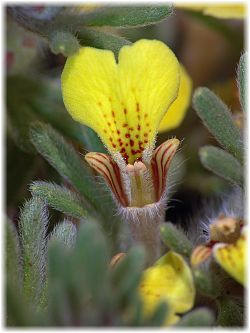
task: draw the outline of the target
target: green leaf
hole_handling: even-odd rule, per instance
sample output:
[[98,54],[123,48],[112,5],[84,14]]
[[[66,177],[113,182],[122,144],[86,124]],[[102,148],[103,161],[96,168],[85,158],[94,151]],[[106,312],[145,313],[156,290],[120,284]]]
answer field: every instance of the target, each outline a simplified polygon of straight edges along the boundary
[[156,308],[152,315],[150,317],[146,322],[146,326],[157,327],[163,326],[167,316],[168,312],[168,304],[165,302],[161,302]]
[[193,98],[193,106],[196,111],[198,115],[202,120],[205,125],[214,136],[221,145],[230,153],[235,157],[242,163],[244,159],[244,151],[243,138],[239,130],[234,123],[232,116],[226,105],[211,91],[208,88],[202,87],[196,89]]
[[240,327],[244,326],[244,306],[242,300],[234,297],[229,297],[223,296],[225,297],[218,298],[217,302],[218,310],[217,325],[224,327]]
[[204,308],[199,308],[194,310],[183,316],[179,322],[174,326],[177,327],[183,327],[187,328],[192,327],[210,327],[214,325],[215,321],[215,319],[213,314],[210,309]]
[[164,243],[172,250],[182,255],[189,256],[191,255],[192,249],[193,248],[192,244],[182,230],[173,225],[173,224],[169,222],[161,225],[160,228],[161,237]]
[[121,48],[126,45],[130,45],[132,43],[126,39],[109,33],[87,28],[85,28],[80,30],[80,31],[77,35],[80,45],[94,47],[100,49],[104,49],[111,50],[115,55],[117,59],[118,55],[118,54]]
[[237,81],[238,85],[239,93],[240,100],[243,111],[247,112],[247,92],[246,88],[247,76],[247,53],[245,53],[241,55],[238,67],[237,74]]
[[134,301],[137,295],[137,288],[141,278],[142,272],[145,266],[145,253],[143,247],[136,246],[131,249],[128,253],[125,258],[118,262],[116,266],[112,269],[111,274],[111,278],[112,284],[115,289],[117,293],[117,297],[116,301],[124,305],[129,304]]
[[211,267],[207,267],[203,265],[201,265],[197,268],[193,268],[193,273],[195,284],[197,291],[201,293],[201,294],[212,298],[212,299],[216,299],[222,293],[223,289],[223,285],[221,280],[214,270],[211,269]]
[[42,291],[44,283],[46,260],[46,234],[48,222],[48,217],[46,207],[40,198],[33,198],[26,202],[21,212],[19,225],[20,231],[20,237],[22,246],[23,268],[24,275],[23,288],[24,295],[32,302],[38,303],[40,295]]
[[107,7],[101,10],[94,13],[90,13],[85,17],[85,21],[87,25],[92,26],[107,26],[126,27],[130,27],[143,26],[153,24],[161,21],[167,18],[172,12],[171,6],[141,6],[143,7],[135,6],[121,6]]
[[71,248],[75,245],[77,233],[77,231],[76,227],[72,222],[65,220],[64,221],[56,225],[50,235],[48,243],[56,241],[60,242],[66,246],[67,248]]
[[103,292],[103,284],[107,266],[108,262],[108,250],[107,246],[106,241],[100,229],[94,221],[90,221],[81,225],[78,235],[76,243],[75,252],[80,255],[81,264],[84,268],[84,276],[83,278],[91,293],[92,297],[100,297]]
[[79,219],[86,218],[88,212],[84,209],[83,204],[80,199],[75,193],[64,187],[60,186],[56,184],[39,181],[35,181],[30,186],[30,190],[32,194],[37,196],[43,200],[51,207],[63,213],[68,215]]
[[101,141],[97,134],[90,128],[86,126],[82,125],[83,129],[82,131],[84,148],[90,152],[94,152],[107,153],[107,150],[104,145]]
[[20,258],[21,260],[20,253],[20,246],[16,228],[11,220],[7,220],[6,223],[6,266],[7,280],[10,286],[14,288],[20,288],[21,284],[21,272],[22,274]]
[[199,151],[200,158],[203,166],[217,175],[238,186],[243,187],[244,183],[244,173],[243,169],[241,165],[233,156],[222,149],[212,146],[203,146]]
[[81,158],[70,144],[66,142],[62,136],[50,126],[39,122],[32,124],[30,131],[31,140],[39,153],[58,171],[60,175],[68,180],[80,193],[86,197],[86,199],[94,205],[98,205],[95,200],[94,195],[94,189],[93,191],[94,184],[92,180],[92,175],[89,168],[84,160]]
[[64,55],[66,57],[70,56],[77,52],[79,49],[79,44],[77,39],[72,33],[64,31],[53,31],[51,35],[49,37],[49,43],[51,51],[55,54],[59,54],[60,53]]

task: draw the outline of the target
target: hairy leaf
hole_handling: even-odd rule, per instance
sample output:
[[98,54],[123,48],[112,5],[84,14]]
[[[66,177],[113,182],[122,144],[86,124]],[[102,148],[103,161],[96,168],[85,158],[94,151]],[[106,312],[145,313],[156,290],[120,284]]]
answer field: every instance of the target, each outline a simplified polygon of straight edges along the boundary
[[244,158],[244,150],[243,139],[241,134],[239,130],[234,123],[232,116],[226,105],[211,91],[208,88],[202,87],[195,90],[193,98],[193,106],[196,111],[198,115],[209,130],[215,137],[220,144],[230,153],[235,157],[242,163]]
[[48,205],[57,210],[70,216],[81,219],[87,217],[87,211],[84,209],[83,204],[80,199],[75,193],[64,187],[51,183],[40,181],[35,181],[30,186],[30,190],[32,194],[37,196],[45,201]]
[[217,175],[227,180],[232,183],[237,185],[243,187],[244,181],[244,173],[243,168],[241,165],[233,156],[222,149],[212,146],[203,146],[199,151],[200,158],[202,163],[204,167],[213,172]]
[[192,244],[182,230],[173,225],[173,224],[169,222],[161,225],[160,229],[161,237],[164,243],[172,250],[182,255],[189,256],[190,256],[193,247]]
[[46,207],[42,200],[38,198],[33,198],[26,202],[21,212],[19,228],[20,228],[20,236],[22,247],[23,269],[24,276],[23,285],[23,291],[27,298],[34,302],[38,302],[44,283],[46,260],[46,233],[48,222]]

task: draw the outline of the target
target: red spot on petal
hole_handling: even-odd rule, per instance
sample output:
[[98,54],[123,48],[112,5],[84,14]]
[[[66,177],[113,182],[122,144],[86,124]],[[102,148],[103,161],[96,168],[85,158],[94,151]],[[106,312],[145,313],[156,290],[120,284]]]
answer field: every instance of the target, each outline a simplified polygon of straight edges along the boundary
[[140,103],[136,103],[136,111],[139,112],[140,111],[139,104]]
[[128,133],[126,133],[125,136],[126,138],[130,138],[130,134]]
[[118,136],[120,133],[120,131],[118,129],[117,132]]
[[112,143],[113,139],[111,136],[109,139]]
[[139,138],[139,135],[138,134],[134,137]]
[[148,137],[148,133],[144,133],[144,137]]
[[133,128],[131,127],[127,129],[130,131],[133,131]]
[[115,114],[113,110],[112,112],[112,116],[115,117]]
[[127,127],[128,125],[129,124],[125,123],[124,122],[123,127]]
[[124,114],[127,114],[127,109],[125,107],[123,111],[124,111]]
[[137,130],[140,131],[141,127],[142,126],[138,125]]
[[113,148],[116,148],[116,144],[112,144]]
[[130,146],[133,147],[134,145],[134,141],[132,140],[130,140]]

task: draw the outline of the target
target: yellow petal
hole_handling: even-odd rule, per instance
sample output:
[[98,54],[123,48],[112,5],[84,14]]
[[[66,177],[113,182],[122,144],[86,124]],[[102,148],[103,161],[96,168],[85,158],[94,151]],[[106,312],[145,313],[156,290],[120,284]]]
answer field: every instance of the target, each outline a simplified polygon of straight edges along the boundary
[[214,5],[206,4],[201,4],[203,5],[188,3],[179,3],[175,6],[180,8],[193,10],[196,11],[201,11],[204,13],[202,14],[213,16],[218,18],[227,19],[238,19],[245,18],[247,13],[246,6],[243,4],[236,3],[220,4],[212,4]]
[[172,323],[177,319],[173,317],[176,313],[183,313],[189,310],[193,307],[195,294],[194,284],[191,271],[184,259],[177,253],[170,251],[156,262],[154,266],[150,267],[144,272],[142,280],[139,287],[139,292],[142,299],[143,300],[145,315],[150,315],[161,301],[165,301],[168,303],[170,310],[166,323]]
[[231,3],[233,4],[221,5],[217,4],[208,6],[204,8],[203,13],[207,15],[213,16],[218,18],[229,19],[241,19],[246,17],[246,6],[238,4],[235,4]]
[[111,153],[120,152],[126,161],[132,164],[136,159],[141,157],[144,149],[149,146],[153,146],[155,137],[159,124],[167,109],[177,96],[179,86],[180,74],[179,64],[173,52],[162,42],[155,40],[141,40],[130,46],[125,46],[120,50],[118,65],[111,51],[94,49],[89,47],[81,48],[79,52],[68,58],[62,74],[62,89],[64,102],[68,111],[74,119],[90,127],[97,132]]
[[164,132],[175,128],[179,126],[183,120],[185,116],[187,110],[190,104],[192,91],[192,83],[191,79],[185,69],[181,64],[180,67],[180,84],[177,98],[176,99],[172,104],[165,115],[160,124],[159,131],[160,132]]
[[236,280],[243,285],[245,282],[245,278],[246,256],[247,247],[246,242],[246,230],[247,229],[243,228],[243,232],[239,238],[235,243],[231,244],[219,244],[215,245],[213,251],[214,257],[218,264],[229,274]]

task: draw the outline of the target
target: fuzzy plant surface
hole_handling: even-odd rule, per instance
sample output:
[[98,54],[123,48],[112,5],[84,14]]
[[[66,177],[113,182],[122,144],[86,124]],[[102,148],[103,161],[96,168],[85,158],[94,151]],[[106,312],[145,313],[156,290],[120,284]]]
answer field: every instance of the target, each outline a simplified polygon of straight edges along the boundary
[[[246,229],[241,197],[244,186],[244,137],[241,130],[236,124],[227,106],[209,88],[196,88],[193,97],[193,106],[201,120],[222,147],[205,146],[200,149],[199,156],[203,166],[240,190],[211,217],[203,213],[197,222],[191,221],[188,229],[165,220],[165,213],[170,204],[172,187],[177,190],[180,180],[185,175],[185,157],[177,149],[183,143],[173,135],[157,146],[157,134],[179,126],[189,105],[192,92],[192,82],[172,50],[156,37],[132,42],[127,36],[169,18],[173,12],[173,5],[164,4],[138,6],[85,5],[79,6],[7,6],[8,19],[33,37],[11,40],[19,50],[26,47],[32,52],[19,55],[23,62],[33,55],[37,39],[50,50],[51,64],[56,58],[63,70],[54,67],[52,72],[41,62],[21,68],[6,76],[7,132],[7,196],[8,216],[5,223],[5,261],[6,313],[5,324],[8,328],[109,327],[149,327],[192,328],[243,327],[245,323],[245,273]],[[228,40],[234,40],[238,49],[237,34],[221,21],[191,9],[186,11],[187,15],[218,31]],[[242,111],[246,112],[246,53],[240,59],[237,74],[237,80]],[[109,103],[115,100],[115,109],[106,108],[105,92],[111,93]],[[167,122],[160,124],[167,107],[170,116]],[[7,60],[11,69],[13,54],[9,52]],[[111,135],[105,135],[110,127],[118,130]],[[126,105],[118,99],[125,91]],[[98,105],[99,118],[94,114]],[[120,151],[112,149],[122,145]],[[240,210],[235,208],[240,200]],[[62,73],[61,86],[58,78]]]

